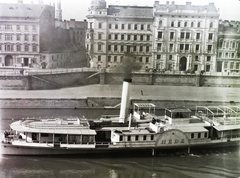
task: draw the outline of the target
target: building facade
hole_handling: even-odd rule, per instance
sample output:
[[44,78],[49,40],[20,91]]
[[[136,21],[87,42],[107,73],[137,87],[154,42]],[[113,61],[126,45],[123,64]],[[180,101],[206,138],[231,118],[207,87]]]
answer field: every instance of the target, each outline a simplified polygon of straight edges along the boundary
[[62,21],[61,1],[58,0],[55,7],[55,3],[48,5],[43,4],[43,1],[39,1],[38,4],[26,4],[21,0],[16,3],[4,3],[0,4],[0,66],[7,67],[38,68],[55,68],[74,67],[79,67],[86,59],[84,47],[85,41],[86,22],[66,21]]
[[121,64],[122,60],[125,55],[130,53],[133,54],[137,61],[141,63],[143,69],[153,67],[152,52],[152,21],[153,23],[152,8],[150,7],[120,6],[112,6],[106,7],[106,0],[93,0],[90,9],[89,7],[88,22],[88,29],[86,35],[86,49],[88,52],[92,67],[101,68],[113,68]]
[[236,73],[240,73],[240,22],[234,21],[224,21],[220,20],[219,25],[218,46],[218,50],[217,48],[218,53],[217,58],[217,72],[220,72],[224,74]]
[[195,6],[188,2],[184,5],[177,5],[173,2],[164,4],[160,4],[157,0],[153,7],[127,6],[113,6],[111,5],[106,8],[106,0],[93,0],[89,9],[88,20],[88,31],[86,35],[86,47],[92,62],[92,67],[108,68],[114,67],[121,63],[121,59],[124,54],[129,52],[135,55],[137,61],[142,63],[142,69],[150,68],[158,70],[193,71],[199,71],[203,70],[208,72],[215,71],[216,67],[216,62],[219,13],[214,4],[210,3],[204,6]]
[[209,5],[203,6],[195,6],[188,2],[184,5],[176,5],[173,0],[170,4],[168,0],[165,4],[159,4],[159,1],[155,1],[153,9],[154,14],[153,31],[153,59],[156,69],[164,70],[187,71],[196,71],[205,70],[206,72],[215,71],[216,56],[218,28],[218,24],[219,14],[213,3],[209,3]]

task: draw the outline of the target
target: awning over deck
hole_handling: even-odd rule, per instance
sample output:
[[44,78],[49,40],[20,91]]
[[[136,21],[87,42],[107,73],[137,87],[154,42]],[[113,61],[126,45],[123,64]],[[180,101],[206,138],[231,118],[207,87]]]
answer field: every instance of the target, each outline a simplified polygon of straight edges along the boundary
[[219,131],[223,131],[232,130],[240,129],[240,125],[221,125],[217,126],[214,126],[215,129]]

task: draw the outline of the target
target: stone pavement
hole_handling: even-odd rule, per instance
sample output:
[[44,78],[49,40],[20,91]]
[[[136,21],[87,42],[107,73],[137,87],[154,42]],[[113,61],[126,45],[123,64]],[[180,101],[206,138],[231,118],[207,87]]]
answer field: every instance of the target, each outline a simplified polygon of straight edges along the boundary
[[[130,91],[130,96],[132,99],[155,100],[181,100],[204,101],[221,101],[230,102],[228,101],[240,102],[240,88],[210,87],[200,87],[178,86],[170,86],[148,85],[132,85]],[[67,88],[52,90],[0,90],[0,98],[3,99],[47,99],[78,99],[90,97],[104,97],[117,98],[121,97],[122,85],[100,85],[96,85],[80,86],[79,87]]]

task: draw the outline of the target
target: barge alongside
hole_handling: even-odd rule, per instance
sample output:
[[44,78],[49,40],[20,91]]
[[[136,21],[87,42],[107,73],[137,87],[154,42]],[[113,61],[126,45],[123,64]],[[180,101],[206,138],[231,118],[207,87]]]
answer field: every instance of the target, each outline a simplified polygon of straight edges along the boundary
[[6,155],[51,155],[74,154],[99,153],[106,152],[106,153],[133,150],[151,150],[153,155],[155,150],[186,148],[189,152],[191,148],[230,146],[235,146],[240,144],[240,107],[235,106],[227,107],[208,107],[200,106],[196,107],[195,115],[191,117],[191,110],[185,108],[171,109],[166,108],[164,116],[155,116],[155,105],[151,103],[133,103],[133,110],[128,116],[128,90],[130,81],[126,80],[123,85],[123,93],[120,114],[120,116],[107,118],[103,118],[99,120],[89,120],[85,118],[70,117],[62,118],[46,118],[42,119],[30,118],[14,122],[10,126],[10,130],[4,132],[0,153]]

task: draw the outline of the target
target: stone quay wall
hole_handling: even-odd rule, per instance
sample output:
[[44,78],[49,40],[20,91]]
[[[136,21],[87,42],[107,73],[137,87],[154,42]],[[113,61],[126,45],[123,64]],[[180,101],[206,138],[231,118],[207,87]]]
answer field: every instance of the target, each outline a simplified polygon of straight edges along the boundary
[[[86,72],[64,73],[56,74],[34,75],[29,75],[7,76],[0,76],[0,89],[3,90],[40,90],[57,89],[65,87],[69,87],[85,85],[94,84],[122,84],[123,79],[124,75],[119,73],[101,72],[99,73],[91,71],[93,72]],[[133,84],[140,85],[157,85],[180,86],[188,86],[205,87],[209,86],[214,87],[240,87],[240,76],[226,76],[206,75],[184,74],[148,73],[143,72],[143,73],[132,73]]]

